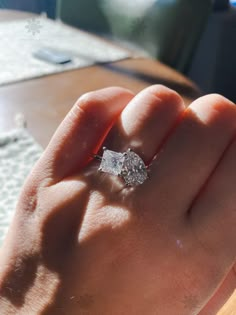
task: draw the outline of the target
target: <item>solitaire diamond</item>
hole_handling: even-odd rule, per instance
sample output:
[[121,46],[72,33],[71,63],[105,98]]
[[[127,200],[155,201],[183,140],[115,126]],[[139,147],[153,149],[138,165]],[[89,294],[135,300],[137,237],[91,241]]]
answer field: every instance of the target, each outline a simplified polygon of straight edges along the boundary
[[124,155],[121,153],[117,153],[117,152],[105,149],[103,154],[101,164],[99,170],[116,176],[121,174],[124,160]]

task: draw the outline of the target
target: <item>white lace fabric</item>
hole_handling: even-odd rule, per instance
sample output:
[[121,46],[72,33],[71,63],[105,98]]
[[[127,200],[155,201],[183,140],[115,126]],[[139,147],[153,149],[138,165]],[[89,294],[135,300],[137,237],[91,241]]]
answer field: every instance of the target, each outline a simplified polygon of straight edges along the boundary
[[39,158],[42,152],[42,149],[31,136],[26,129],[21,128],[13,130],[10,132],[0,134],[0,247],[6,234],[15,211],[17,201],[20,191],[27,176],[35,163]]

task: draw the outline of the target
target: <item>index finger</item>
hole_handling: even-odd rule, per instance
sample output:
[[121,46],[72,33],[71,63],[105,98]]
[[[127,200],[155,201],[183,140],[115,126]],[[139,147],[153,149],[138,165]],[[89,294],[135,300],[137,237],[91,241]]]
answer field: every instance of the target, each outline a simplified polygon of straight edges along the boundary
[[115,121],[129,101],[133,98],[134,94],[130,91],[123,88],[111,87],[88,93],[84,95],[79,99],[65,118],[55,133],[37,166],[44,170],[44,174],[51,184],[55,183],[81,169],[90,161],[92,153],[97,152],[98,149]]

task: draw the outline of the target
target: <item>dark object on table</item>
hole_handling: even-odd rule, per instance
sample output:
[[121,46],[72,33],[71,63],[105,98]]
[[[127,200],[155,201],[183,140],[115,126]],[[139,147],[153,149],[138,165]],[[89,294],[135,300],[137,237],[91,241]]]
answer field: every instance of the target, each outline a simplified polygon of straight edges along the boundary
[[71,62],[72,60],[70,56],[63,52],[52,48],[46,48],[46,47],[40,49],[33,54],[33,56],[41,60],[54,64],[65,64]]

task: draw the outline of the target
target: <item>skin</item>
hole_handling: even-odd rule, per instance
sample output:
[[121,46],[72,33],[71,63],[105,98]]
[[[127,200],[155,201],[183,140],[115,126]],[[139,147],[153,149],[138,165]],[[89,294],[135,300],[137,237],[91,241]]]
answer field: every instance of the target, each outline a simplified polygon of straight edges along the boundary
[[[220,95],[209,95],[198,99],[186,109],[182,99],[177,93],[163,86],[154,85],[135,95],[126,89],[113,87],[88,93],[80,98],[57,130],[46,150],[28,178],[23,188],[9,232],[0,253],[0,304],[1,314],[84,315],[164,315],[214,315],[236,287],[236,196],[235,192],[236,180],[236,106]],[[100,153],[103,145],[112,150],[123,152],[130,147],[150,166],[150,179],[140,186],[126,189],[120,178],[96,172],[100,164],[92,158],[92,154]]]

